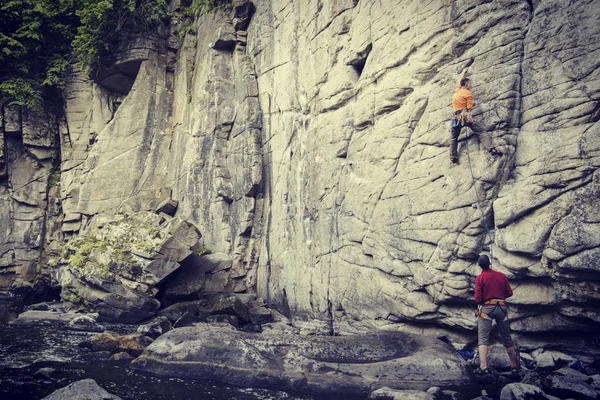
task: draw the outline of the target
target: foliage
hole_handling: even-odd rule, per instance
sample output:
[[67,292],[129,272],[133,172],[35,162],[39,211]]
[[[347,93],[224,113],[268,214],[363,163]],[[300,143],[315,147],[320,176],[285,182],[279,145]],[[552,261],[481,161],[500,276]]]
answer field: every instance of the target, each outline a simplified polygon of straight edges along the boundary
[[76,58],[82,63],[84,71],[99,61],[100,57],[114,49],[118,41],[117,34],[125,30],[129,32],[147,32],[157,29],[167,21],[167,0],[5,0],[0,5],[0,104],[16,104],[31,108],[48,94],[63,89],[67,67]]
[[64,81],[62,77],[66,68],[70,51],[70,43],[75,37],[75,26],[77,22],[72,0],[9,0],[0,5],[0,102],[31,107],[41,99],[43,90],[61,88]]
[[118,41],[117,34],[125,30],[136,32],[152,32],[167,22],[167,0],[79,0],[82,6],[75,12],[82,24],[77,28],[77,35],[72,44],[73,49],[84,66],[89,67],[97,62],[104,52],[109,52],[114,49]]
[[227,11],[231,10],[233,6],[232,0],[193,0],[187,11],[188,15],[195,16],[202,12],[213,12],[219,9]]
[[212,253],[210,252],[212,251],[208,248],[203,246],[204,247],[202,247],[196,251],[196,255],[199,256],[201,256]]
[[48,186],[49,187],[54,187],[59,185],[61,180],[61,172],[59,171],[55,171],[49,175]]

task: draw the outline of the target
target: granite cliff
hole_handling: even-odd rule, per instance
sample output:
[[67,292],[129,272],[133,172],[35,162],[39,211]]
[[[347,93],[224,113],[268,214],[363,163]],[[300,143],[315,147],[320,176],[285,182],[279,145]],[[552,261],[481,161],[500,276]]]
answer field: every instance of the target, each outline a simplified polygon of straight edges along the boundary
[[[117,214],[153,211],[167,199],[177,204],[176,218],[194,226],[203,235],[192,261],[182,261],[182,270],[202,266],[201,273],[187,294],[228,292],[256,294],[305,329],[341,334],[386,325],[474,329],[472,294],[479,252],[492,252],[494,267],[508,275],[514,289],[512,329],[519,332],[597,331],[599,327],[600,231],[600,56],[600,9],[594,1],[540,0],[447,1],[289,0],[236,0],[233,12],[204,13],[188,27],[176,16],[181,4],[174,0],[170,35],[124,37],[113,64],[87,77],[74,67],[65,92],[64,116],[4,106],[0,136],[0,286],[5,294],[29,293],[60,282],[62,264],[50,266],[65,242],[98,227]],[[460,137],[460,164],[452,165],[448,158],[450,103],[458,74],[468,64],[476,105],[474,117],[503,155],[493,157],[471,132]],[[211,251],[211,263],[203,262],[199,248]]]

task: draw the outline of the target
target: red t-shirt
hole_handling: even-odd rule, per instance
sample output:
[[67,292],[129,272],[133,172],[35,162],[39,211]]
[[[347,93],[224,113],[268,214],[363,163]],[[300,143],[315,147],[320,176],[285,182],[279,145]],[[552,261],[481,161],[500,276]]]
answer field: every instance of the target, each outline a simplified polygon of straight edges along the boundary
[[476,278],[475,285],[475,293],[474,298],[477,303],[482,303],[487,300],[494,299],[505,299],[512,296],[513,292],[505,275],[491,269],[483,270],[481,274]]

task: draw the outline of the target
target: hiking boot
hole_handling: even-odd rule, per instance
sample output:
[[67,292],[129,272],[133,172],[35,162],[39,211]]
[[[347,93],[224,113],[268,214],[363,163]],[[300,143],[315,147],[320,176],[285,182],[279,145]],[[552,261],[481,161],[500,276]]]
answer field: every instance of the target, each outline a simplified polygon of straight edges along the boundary
[[520,379],[520,377],[519,370],[516,368],[511,368],[510,375],[511,378],[516,379]]

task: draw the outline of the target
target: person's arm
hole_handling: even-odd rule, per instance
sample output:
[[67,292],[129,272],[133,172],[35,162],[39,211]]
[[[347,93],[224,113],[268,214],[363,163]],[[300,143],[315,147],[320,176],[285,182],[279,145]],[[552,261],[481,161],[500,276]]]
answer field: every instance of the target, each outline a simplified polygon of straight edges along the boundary
[[508,279],[506,279],[505,290],[505,299],[510,297],[513,295],[513,291],[508,281]]
[[483,302],[483,290],[481,282],[480,276],[478,276],[475,283],[475,291],[474,298],[477,303],[480,304]]
[[457,88],[460,88],[461,86],[461,81],[465,78],[468,68],[464,68],[459,77],[457,83]]

